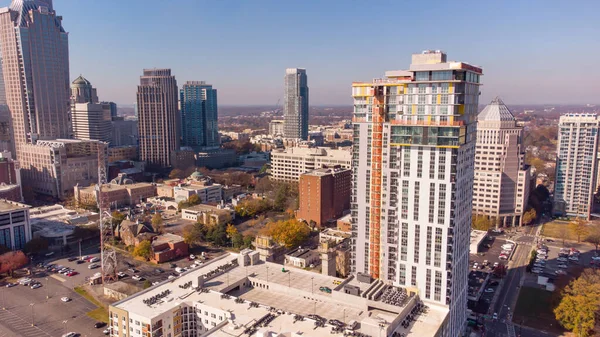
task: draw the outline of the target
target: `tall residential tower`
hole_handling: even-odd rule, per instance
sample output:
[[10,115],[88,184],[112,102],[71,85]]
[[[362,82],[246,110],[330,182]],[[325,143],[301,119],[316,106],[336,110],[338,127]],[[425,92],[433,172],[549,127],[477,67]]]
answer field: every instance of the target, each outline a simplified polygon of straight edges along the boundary
[[429,304],[448,307],[449,317],[444,330],[444,336],[460,336],[466,321],[468,283],[467,278],[468,269],[476,126],[481,68],[462,62],[447,62],[445,53],[438,51],[426,51],[413,55],[410,70],[388,71],[385,78],[365,83],[353,83],[352,94],[354,99],[353,190],[351,205],[352,229],[352,268],[354,273],[367,273],[376,278],[397,286],[418,288],[419,297]]
[[9,7],[0,9],[0,41],[2,60],[2,71],[7,103],[11,115],[16,158],[20,163],[23,181],[29,191],[61,198],[72,191],[73,186],[77,183],[88,185],[96,180],[98,171],[97,148],[102,145],[96,142],[79,141],[69,140],[72,136],[70,109],[68,36],[62,25],[62,18],[54,11],[51,0],[13,0]]
[[553,212],[558,215],[575,216],[589,219],[592,210],[593,196],[597,187],[597,157],[600,120],[596,114],[574,113],[564,115],[560,117],[558,128],[558,139],[554,203]]
[[474,215],[488,216],[495,226],[513,226],[521,224],[521,218],[527,206],[530,184],[530,174],[529,167],[524,164],[524,150],[522,146],[523,128],[518,126],[513,115],[500,98],[496,98],[478,114],[474,180],[473,187],[473,211]]
[[207,84],[203,81],[188,81],[183,86],[180,92],[180,96],[182,127],[182,135],[183,141],[182,145],[191,147],[195,149],[202,148],[217,148],[220,144],[220,139],[218,131],[218,119],[217,90],[212,88],[212,85]]
[[140,160],[161,167],[169,167],[171,163],[171,154],[179,148],[178,88],[175,77],[171,75],[171,69],[144,69],[137,92],[137,99],[139,138],[139,154]]
[[286,69],[285,81],[284,104],[284,138],[290,138],[307,140],[308,136],[309,99],[309,89],[307,83],[306,69],[292,68]]

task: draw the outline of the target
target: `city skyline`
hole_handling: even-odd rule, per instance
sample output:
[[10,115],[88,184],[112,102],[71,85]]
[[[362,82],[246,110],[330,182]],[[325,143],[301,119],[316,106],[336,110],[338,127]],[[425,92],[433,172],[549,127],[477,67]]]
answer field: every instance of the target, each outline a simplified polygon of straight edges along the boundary
[[[600,31],[591,16],[598,4],[588,2],[588,10],[578,10],[567,3],[553,2],[552,6],[536,1],[520,4],[473,4],[459,7],[441,3],[427,10],[420,4],[387,4],[377,17],[365,17],[359,7],[340,6],[335,2],[324,4],[310,2],[294,14],[289,4],[270,2],[258,4],[197,4],[191,1],[172,3],[158,1],[142,2],[70,2],[59,0],[53,5],[65,16],[64,26],[70,31],[71,75],[82,73],[103,92],[103,97],[122,105],[134,103],[138,75],[141,68],[171,68],[181,82],[198,78],[210,78],[213,85],[219,89],[221,105],[275,105],[278,99],[283,99],[283,89],[280,78],[282,69],[293,67],[306,68],[311,74],[311,102],[315,105],[350,105],[345,83],[363,80],[374,74],[401,67],[409,62],[407,55],[427,49],[441,49],[457,59],[476,59],[486,70],[486,89],[482,95],[482,102],[487,102],[499,95],[512,104],[548,104],[599,103],[595,93],[598,87],[590,79],[600,76],[600,70],[592,66],[599,47],[584,43]],[[396,20],[408,20],[417,34],[403,34],[402,43],[377,58],[377,62],[368,54],[354,52],[357,41],[368,40],[372,43],[386,43],[386,35],[374,35],[362,28],[376,20],[383,30],[392,29]],[[219,32],[206,35],[207,43],[217,47],[208,49],[188,43],[195,31]],[[435,27],[447,27],[463,25],[451,39],[437,33]],[[469,7],[472,19],[454,20],[464,7]],[[452,42],[468,37],[473,43],[459,47]],[[131,22],[134,11],[146,19]],[[570,72],[559,71],[561,63],[570,65]],[[210,13],[201,20],[192,19],[201,12]],[[562,84],[565,80],[576,84],[566,89]],[[90,39],[97,41],[92,45],[87,44]],[[158,19],[166,24],[155,25]],[[293,41],[286,38],[291,35],[295,36]],[[102,19],[111,16],[110,22]],[[331,15],[334,10],[339,18]],[[562,92],[552,96],[550,92]]]

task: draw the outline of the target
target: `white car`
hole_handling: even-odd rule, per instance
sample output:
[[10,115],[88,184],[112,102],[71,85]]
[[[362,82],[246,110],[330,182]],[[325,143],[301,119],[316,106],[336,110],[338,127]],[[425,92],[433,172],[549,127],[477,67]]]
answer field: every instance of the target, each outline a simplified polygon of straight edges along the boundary
[[494,291],[494,289],[492,288],[488,288],[487,290],[486,288],[484,292],[487,293],[493,293]]
[[190,254],[189,259],[191,260],[195,260],[196,258],[196,256],[192,254]]
[[110,334],[111,330],[111,327],[109,327],[107,328],[103,331],[104,336],[105,335],[106,335]]
[[19,280],[19,284],[26,286],[30,285],[30,284],[32,281],[32,279],[28,278],[24,278]]
[[571,261],[577,261],[578,263],[579,259],[579,258],[575,256],[572,256],[567,259]]
[[73,337],[77,336],[77,333],[73,332],[69,332],[67,333],[62,335],[62,337]]
[[555,273],[557,275],[565,275],[567,274],[564,270],[558,269],[560,270],[556,270]]
[[118,272],[117,275],[119,278],[122,278],[127,276],[128,275],[123,272]]
[[497,313],[493,313],[493,319],[496,320],[498,319],[498,314]]
[[499,262],[495,262],[493,266],[495,269],[499,264]]
[[132,275],[132,279],[137,281],[141,281],[142,279],[142,277],[138,275],[134,275],[133,277]]
[[509,258],[505,255],[500,255],[499,258],[501,260],[506,260]]
[[168,279],[172,279],[176,277],[172,275],[171,275],[170,276],[169,274]]
[[94,269],[99,267],[101,266],[97,263],[90,263],[92,264],[88,265],[88,269]]
[[568,262],[568,259],[564,257],[560,257],[556,259],[558,260],[556,261],[564,262]]
[[558,266],[556,267],[563,269],[565,269],[569,267],[565,264],[558,264]]
[[599,261],[600,261],[600,256],[594,256],[593,255],[592,260]]
[[100,261],[101,260],[97,257],[95,257],[91,259],[90,260],[89,262],[91,263],[95,263]]
[[477,269],[478,267],[478,263],[474,263],[473,268],[473,269]]
[[39,283],[33,283],[35,284],[31,285],[31,289],[36,289],[41,287],[43,286]]
[[62,297],[61,300],[63,302],[69,302],[71,299],[68,297]]

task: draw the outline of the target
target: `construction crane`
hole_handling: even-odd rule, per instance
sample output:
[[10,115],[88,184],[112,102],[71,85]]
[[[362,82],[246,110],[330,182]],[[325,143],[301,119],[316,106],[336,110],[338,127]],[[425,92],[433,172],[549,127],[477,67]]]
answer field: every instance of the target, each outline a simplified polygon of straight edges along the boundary
[[108,195],[103,192],[103,188],[107,181],[107,174],[108,144],[103,142],[97,142],[98,146],[98,183],[96,187],[96,199],[98,204],[99,214],[100,243],[101,255],[101,271],[103,284],[113,282],[117,280],[117,263],[116,252],[113,247],[108,245],[109,241],[113,236],[112,219]]

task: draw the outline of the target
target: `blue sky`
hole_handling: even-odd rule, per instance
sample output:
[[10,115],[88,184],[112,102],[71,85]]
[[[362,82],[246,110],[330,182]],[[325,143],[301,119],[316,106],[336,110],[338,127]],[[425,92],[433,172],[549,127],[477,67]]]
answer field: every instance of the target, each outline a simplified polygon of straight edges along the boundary
[[236,1],[170,0],[54,0],[54,5],[70,35],[70,64],[72,80],[81,73],[97,87],[100,98],[127,105],[135,101],[135,91],[143,68],[171,67],[180,85],[189,80],[205,80],[219,89],[219,103],[224,105],[275,104],[283,95],[283,76],[286,67],[307,68],[311,105],[336,104],[351,104],[350,83],[382,76],[385,70],[408,68],[411,53],[427,49],[446,50],[449,59],[469,62],[484,67],[481,102],[485,103],[500,94],[507,104],[541,103],[558,104],[583,103],[600,103],[600,26],[597,15],[600,9],[600,1],[371,1],[345,0],[341,1],[259,0]]

